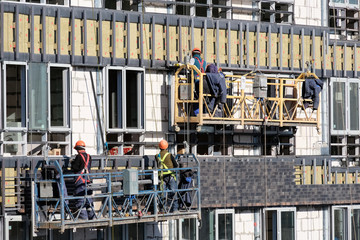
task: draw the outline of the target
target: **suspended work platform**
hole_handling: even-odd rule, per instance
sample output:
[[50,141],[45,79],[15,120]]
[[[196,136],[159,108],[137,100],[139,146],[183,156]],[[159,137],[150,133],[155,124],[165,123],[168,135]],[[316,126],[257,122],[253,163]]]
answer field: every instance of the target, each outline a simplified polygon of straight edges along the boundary
[[[70,228],[103,227],[124,224],[147,222],[155,222],[176,219],[200,218],[200,165],[194,155],[176,155],[182,167],[171,169],[176,175],[178,182],[182,179],[181,174],[191,171],[192,181],[184,188],[172,191],[162,188],[161,175],[163,170],[159,169],[146,170],[126,169],[120,172],[107,172],[84,174],[89,176],[92,180],[90,184],[86,183],[85,196],[74,196],[71,184],[80,174],[64,174],[57,159],[39,162],[36,168],[32,190],[33,200],[32,215],[35,229],[59,229],[63,231]],[[77,200],[91,198],[95,204],[92,208],[96,216],[90,220],[82,220],[79,216],[80,210],[74,206]],[[175,201],[179,202],[179,211],[171,211]]]
[[[287,126],[308,125],[317,127],[319,130],[320,122],[320,105],[315,109],[313,99],[306,99],[302,98],[302,91],[303,83],[308,79],[319,79],[314,73],[306,72],[295,78],[266,77],[262,74],[251,72],[244,75],[223,75],[224,86],[226,85],[226,93],[222,91],[221,83],[217,82],[210,82],[207,73],[201,73],[197,67],[193,65],[181,65],[177,70],[175,74],[175,105],[174,116],[175,130],[180,130],[181,125],[188,123],[198,124],[198,126],[215,124],[238,125],[250,125]],[[221,98],[225,98],[224,93],[226,96],[226,100],[222,102]],[[318,102],[320,102],[320,93],[318,96]]]

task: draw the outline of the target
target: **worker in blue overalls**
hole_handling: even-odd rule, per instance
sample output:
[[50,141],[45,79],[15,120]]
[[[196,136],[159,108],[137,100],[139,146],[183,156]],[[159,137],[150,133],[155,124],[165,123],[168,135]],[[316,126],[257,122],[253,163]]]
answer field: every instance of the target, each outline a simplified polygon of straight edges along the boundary
[[177,189],[176,176],[176,172],[166,169],[171,169],[179,166],[174,166],[175,160],[172,154],[167,151],[168,146],[168,142],[164,139],[159,142],[160,153],[156,157],[159,168],[163,170],[159,172],[159,177],[161,182],[160,189],[164,191],[168,190],[172,191],[166,194],[167,197],[164,204],[169,208],[170,212],[178,212],[178,198],[175,192]]
[[[84,175],[89,173],[89,169],[91,168],[91,157],[85,150],[85,145],[84,141],[80,140],[75,143],[74,149],[78,152],[75,159],[72,163],[71,167],[72,171],[76,174],[81,174],[75,178],[75,185],[74,196],[84,196],[91,195],[92,191],[87,189],[87,185],[90,183],[90,179],[88,175]],[[86,197],[75,200],[76,201],[75,207],[79,209],[80,213],[79,215],[79,219],[90,220],[95,217],[95,213],[93,209],[93,202],[92,198]]]
[[[190,59],[190,63],[191,65],[195,65],[200,71],[201,73],[205,73],[206,65],[207,65],[205,60],[201,58],[201,52],[200,48],[194,48],[192,51],[192,58]],[[199,95],[199,81],[200,79],[198,73],[194,70],[193,69],[195,88],[195,99],[198,99]],[[192,107],[193,107],[193,113],[195,116],[199,114],[199,108],[198,103],[194,103]]]

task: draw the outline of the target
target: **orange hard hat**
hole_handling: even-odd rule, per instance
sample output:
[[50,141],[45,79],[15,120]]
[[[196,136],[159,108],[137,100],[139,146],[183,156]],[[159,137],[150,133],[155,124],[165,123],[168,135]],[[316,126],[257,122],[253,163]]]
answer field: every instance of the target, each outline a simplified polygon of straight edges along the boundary
[[197,53],[201,54],[201,50],[198,48],[194,48],[192,51],[192,53]]
[[81,140],[77,141],[74,147],[74,149],[84,149],[85,147],[85,142]]
[[159,148],[163,150],[168,148],[168,142],[167,141],[163,139],[163,141],[162,139],[159,143]]

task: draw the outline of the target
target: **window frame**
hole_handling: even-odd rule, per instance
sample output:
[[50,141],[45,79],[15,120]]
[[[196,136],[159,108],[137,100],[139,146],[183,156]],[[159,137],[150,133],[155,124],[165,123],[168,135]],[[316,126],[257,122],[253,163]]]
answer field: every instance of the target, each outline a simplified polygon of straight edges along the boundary
[[[145,103],[145,75],[146,73],[144,68],[132,67],[122,67],[108,66],[104,68],[105,73],[102,74],[105,75],[104,82],[105,80],[105,93],[104,106],[107,106],[105,112],[106,110],[106,132],[111,133],[119,133],[123,132],[134,133],[142,133],[145,131],[146,117],[145,112],[146,114],[145,108],[146,110]],[[138,114],[138,123],[137,121],[138,127],[136,128],[127,128],[126,115],[126,71],[133,71],[142,72],[142,78],[137,78],[138,84],[137,83],[138,97],[138,104],[137,108]],[[120,79],[121,85],[121,120],[120,120],[122,127],[120,128],[110,128],[109,121],[110,112],[109,107],[109,99],[108,101],[109,95],[109,70],[121,71],[121,81]]]
[[[47,118],[48,124],[48,130],[51,131],[66,131],[70,130],[72,126],[71,121],[72,116],[71,114],[72,94],[71,81],[72,69],[71,65],[67,64],[48,64],[47,67],[47,72],[48,90],[47,88],[48,94],[48,114]],[[67,78],[63,83],[63,89],[65,89],[63,93],[64,98],[63,102],[64,108],[63,112],[64,114],[64,121],[66,121],[63,126],[52,126],[51,123],[51,69],[52,67],[57,68],[66,68],[68,69]]]
[[190,239],[182,238],[182,225],[184,220],[188,220],[190,221],[194,220],[196,225],[195,230],[195,239],[198,240],[199,238],[199,233],[198,222],[196,218],[184,219],[180,218],[182,219],[178,219],[177,223],[178,231],[178,239],[181,240],[188,240]]
[[235,238],[235,210],[233,209],[217,209],[214,211],[215,219],[215,240],[219,240],[218,233],[219,235],[219,219],[218,221],[219,214],[231,214],[232,216],[232,238],[230,239],[234,240]]
[[337,3],[332,1],[334,0],[330,0],[329,3],[329,7],[347,8],[350,8],[355,9],[359,8],[359,0],[357,5],[355,4],[351,4],[350,5],[349,0],[344,0],[344,3]]
[[352,221],[351,217],[352,213],[352,210],[360,210],[360,205],[338,205],[336,206],[332,206],[331,209],[331,235],[332,239],[335,239],[335,210],[337,210],[341,209],[345,210],[345,227],[344,225],[345,233],[345,239],[352,239]]
[[[3,73],[4,85],[2,91],[3,89],[3,102],[2,102],[4,107],[3,116],[3,129],[8,130],[23,131],[27,131],[28,125],[28,121],[26,120],[28,115],[28,66],[26,62],[25,62],[4,61],[2,66],[3,68]],[[6,71],[6,66],[8,65],[17,65],[24,66],[24,73],[25,81],[21,83],[22,87],[24,87],[24,92],[25,90],[24,96],[20,97],[22,98],[21,102],[25,105],[25,107],[22,111],[22,115],[24,114],[26,116],[22,116],[22,125],[21,127],[9,127],[7,126],[6,115],[7,111],[6,106],[7,103],[6,98],[6,94],[7,86],[6,80],[7,76]]]
[[9,240],[10,231],[9,226],[10,226],[10,222],[20,222],[24,224],[26,224],[27,227],[25,229],[25,237],[27,240],[30,234],[29,227],[28,228],[29,223],[27,218],[23,216],[19,215],[7,215],[6,213],[3,221],[5,221],[4,226],[4,234],[5,240]]
[[[334,135],[359,135],[360,133],[360,127],[359,125],[359,130],[350,130],[350,115],[349,106],[351,97],[350,94],[350,89],[349,84],[352,83],[357,83],[360,88],[360,80],[358,79],[352,78],[346,79],[348,78],[330,78],[330,108],[331,112],[330,121],[330,126],[331,134]],[[345,109],[345,129],[343,130],[335,130],[334,127],[334,103],[335,99],[334,90],[334,83],[344,83],[345,85],[345,96],[343,96],[344,101],[345,101],[344,105]],[[360,105],[360,89],[358,89],[359,99],[359,107]],[[359,112],[359,120],[360,118],[360,110]]]
[[[70,0],[64,0],[64,4],[62,5],[50,4],[46,3],[46,0],[40,0],[40,3],[34,3],[28,2],[25,0],[18,0],[17,2],[28,4],[38,4],[52,6],[57,6],[70,7]],[[4,0],[0,0],[0,2],[10,2],[14,3],[14,1]]]
[[297,240],[297,223],[296,225],[297,216],[296,207],[289,207],[285,208],[264,208],[262,212],[262,231],[263,239],[266,240],[267,240],[267,236],[266,232],[267,230],[266,217],[266,212],[269,211],[276,211],[277,217],[276,221],[277,227],[277,239],[282,239],[281,236],[281,228],[282,230],[281,221],[281,213],[284,212],[293,212],[294,214],[294,232],[295,232],[294,236],[294,240]]

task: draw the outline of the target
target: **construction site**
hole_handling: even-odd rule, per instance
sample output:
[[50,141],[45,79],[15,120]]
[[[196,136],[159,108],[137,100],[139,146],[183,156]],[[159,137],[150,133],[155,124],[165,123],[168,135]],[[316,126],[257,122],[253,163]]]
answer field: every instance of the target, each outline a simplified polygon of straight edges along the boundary
[[[360,10],[360,0],[75,0],[0,0],[0,240],[124,240],[360,240]],[[74,170],[79,156],[83,159],[79,170]],[[172,167],[164,165],[168,156]],[[168,187],[171,179],[176,187]],[[84,210],[88,217],[81,218]],[[82,194],[77,194],[81,184]]]

